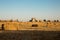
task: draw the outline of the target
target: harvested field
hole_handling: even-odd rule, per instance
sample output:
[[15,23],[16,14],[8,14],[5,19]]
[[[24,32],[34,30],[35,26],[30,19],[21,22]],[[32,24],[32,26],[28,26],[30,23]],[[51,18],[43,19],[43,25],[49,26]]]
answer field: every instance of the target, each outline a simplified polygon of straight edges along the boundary
[[22,30],[24,31],[0,31],[0,40],[60,40],[60,31],[35,31],[37,30],[32,31],[24,30],[26,31]]

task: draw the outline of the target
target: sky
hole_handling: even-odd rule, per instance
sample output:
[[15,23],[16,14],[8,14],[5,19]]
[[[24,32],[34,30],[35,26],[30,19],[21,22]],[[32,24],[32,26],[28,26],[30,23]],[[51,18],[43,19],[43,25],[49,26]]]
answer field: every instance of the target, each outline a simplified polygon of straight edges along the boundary
[[26,21],[32,18],[33,16],[33,18],[42,19],[48,19],[53,20],[57,19],[60,20],[60,0],[0,0],[0,19],[17,19]]

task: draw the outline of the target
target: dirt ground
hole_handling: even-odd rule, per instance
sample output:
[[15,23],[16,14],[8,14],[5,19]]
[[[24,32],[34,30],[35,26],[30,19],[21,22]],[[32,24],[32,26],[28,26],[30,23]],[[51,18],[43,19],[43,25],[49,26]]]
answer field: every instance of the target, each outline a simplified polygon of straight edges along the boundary
[[60,31],[35,31],[37,30],[33,31],[29,31],[27,30],[25,31],[0,31],[0,40],[60,40]]

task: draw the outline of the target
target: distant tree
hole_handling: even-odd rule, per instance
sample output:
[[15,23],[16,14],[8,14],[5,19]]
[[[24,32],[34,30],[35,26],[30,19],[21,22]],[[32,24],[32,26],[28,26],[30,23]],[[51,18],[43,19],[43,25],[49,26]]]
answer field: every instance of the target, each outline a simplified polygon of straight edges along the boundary
[[32,22],[32,20],[29,20],[29,22]]
[[31,22],[32,22],[32,18],[31,20],[28,21]]
[[52,22],[49,20],[47,20],[47,22]]
[[56,20],[53,21],[56,22]]
[[38,21],[41,22],[41,20]]
[[56,21],[59,22],[59,20]]
[[46,22],[46,19],[42,20],[45,22]]
[[30,21],[29,19],[29,22],[32,22],[33,18],[32,17]]

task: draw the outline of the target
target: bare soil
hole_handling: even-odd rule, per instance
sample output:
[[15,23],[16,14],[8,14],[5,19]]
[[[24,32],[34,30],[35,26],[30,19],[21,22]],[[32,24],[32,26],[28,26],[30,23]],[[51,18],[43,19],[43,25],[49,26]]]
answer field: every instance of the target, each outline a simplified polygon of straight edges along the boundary
[[4,31],[0,32],[0,40],[60,40],[60,31],[36,31],[38,30],[31,31],[25,30],[27,31],[24,30],[22,31]]

